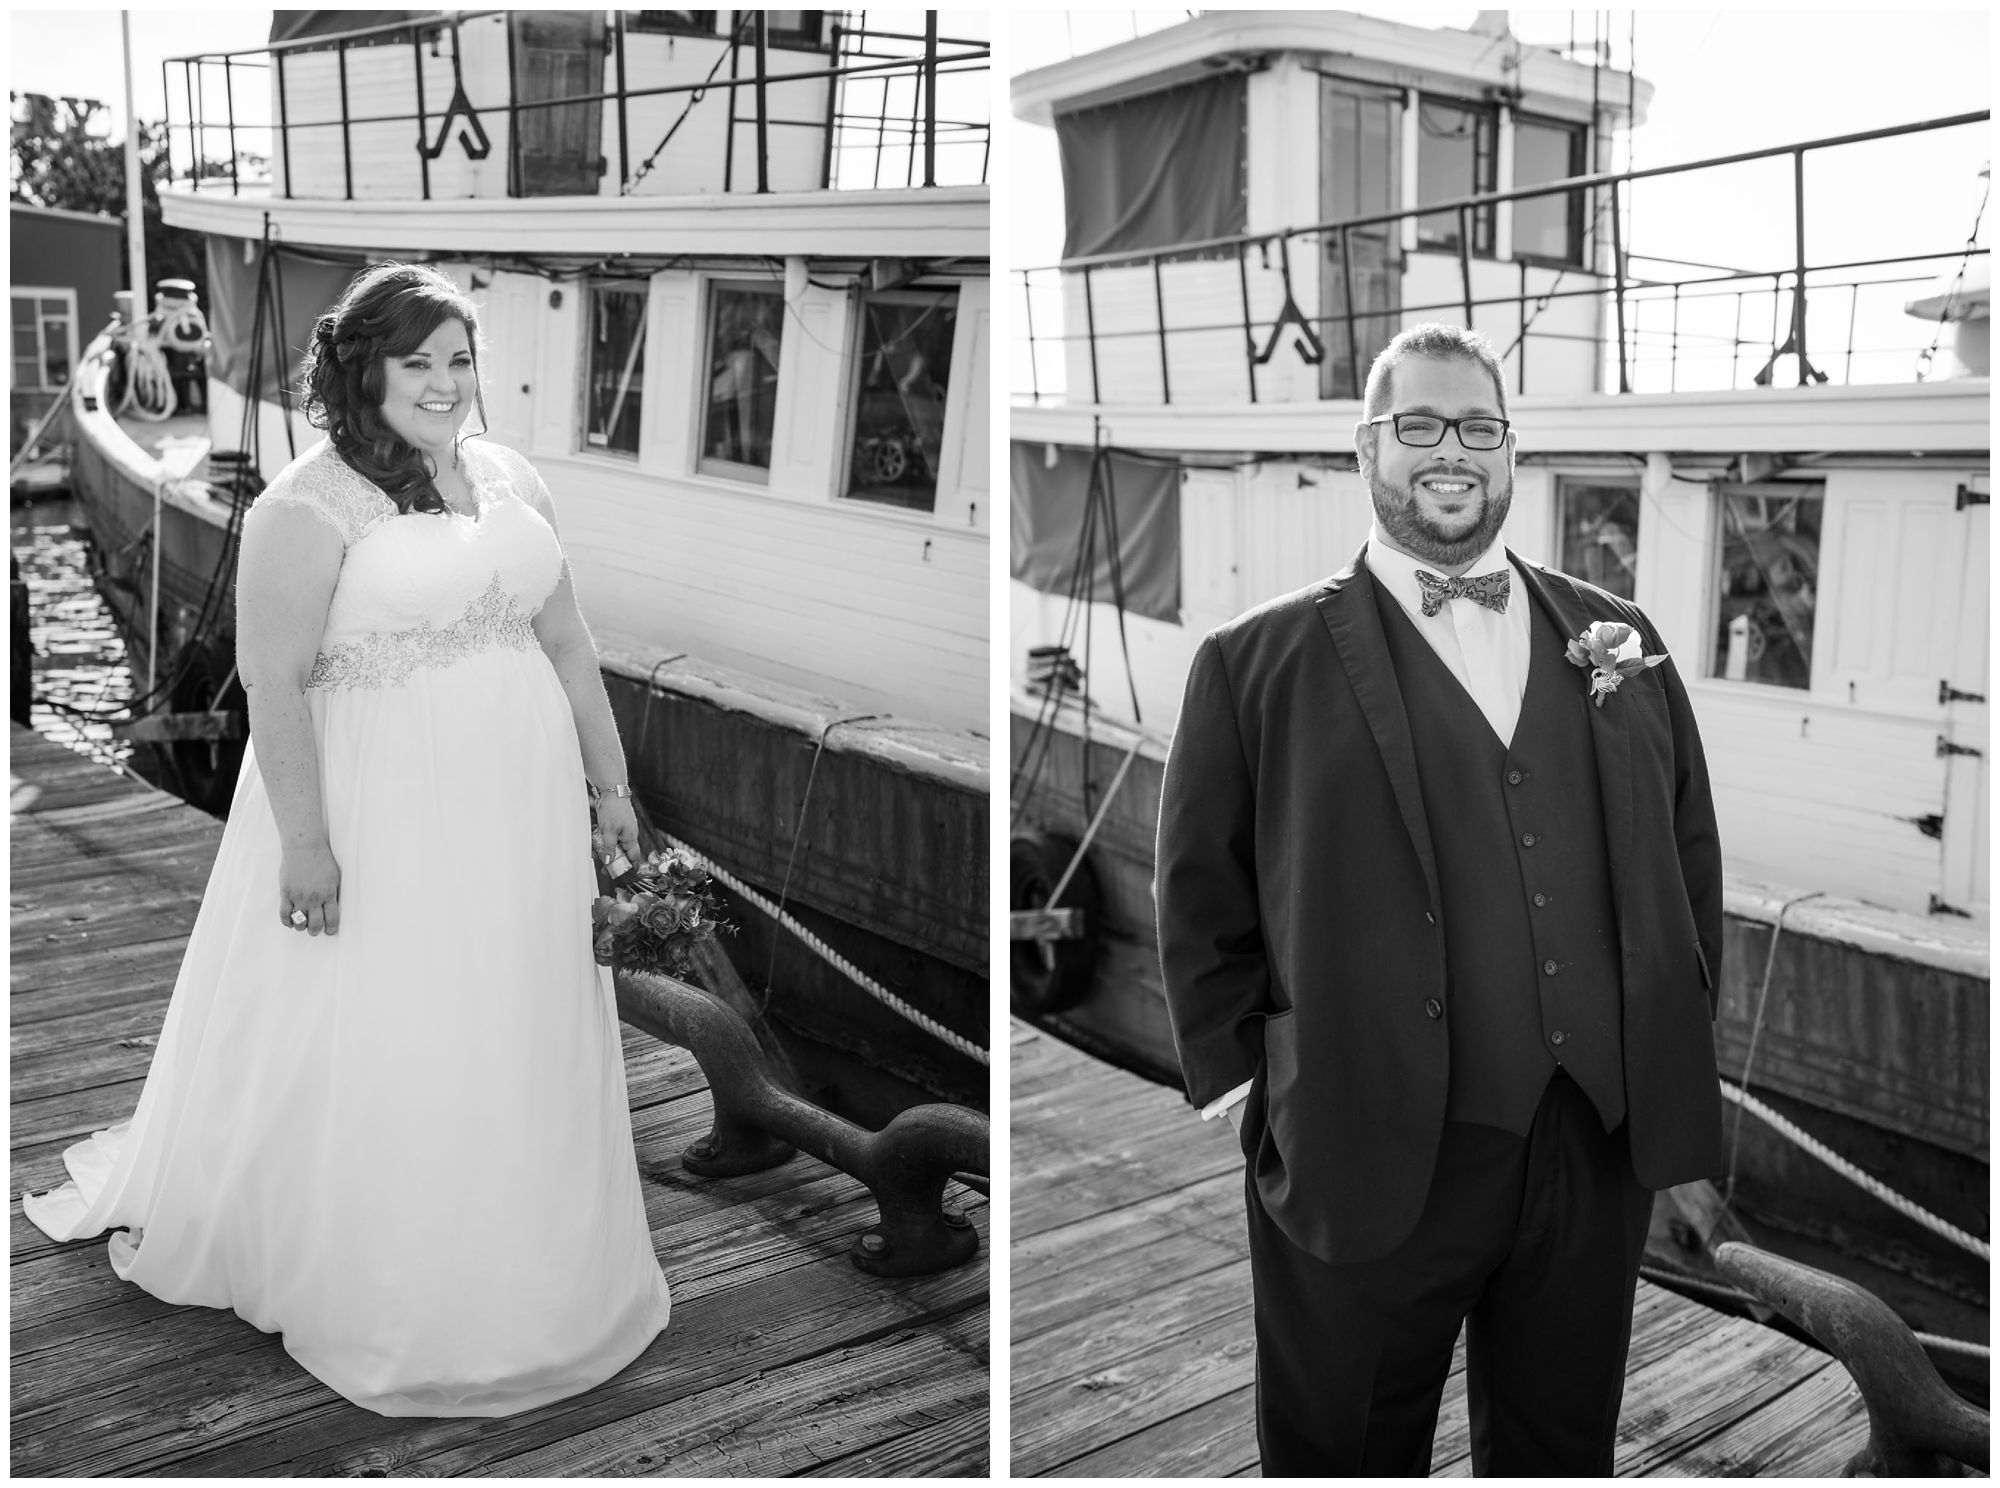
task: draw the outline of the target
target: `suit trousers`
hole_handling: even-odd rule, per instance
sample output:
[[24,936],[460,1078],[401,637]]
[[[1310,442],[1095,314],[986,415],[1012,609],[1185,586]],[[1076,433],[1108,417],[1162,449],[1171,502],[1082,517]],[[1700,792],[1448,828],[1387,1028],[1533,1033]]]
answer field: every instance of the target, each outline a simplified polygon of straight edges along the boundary
[[1637,1275],[1654,1199],[1633,1175],[1623,1124],[1608,1135],[1582,1089],[1559,1070],[1549,1082],[1526,1138],[1493,1126],[1446,1122],[1425,1209],[1411,1235],[1385,1259],[1331,1265],[1294,1246],[1265,1213],[1250,1175],[1248,1208],[1257,1349],[1257,1437],[1265,1476],[1429,1475],[1441,1397],[1461,1324],[1465,1329],[1472,1464],[1477,1475],[1611,1475]]

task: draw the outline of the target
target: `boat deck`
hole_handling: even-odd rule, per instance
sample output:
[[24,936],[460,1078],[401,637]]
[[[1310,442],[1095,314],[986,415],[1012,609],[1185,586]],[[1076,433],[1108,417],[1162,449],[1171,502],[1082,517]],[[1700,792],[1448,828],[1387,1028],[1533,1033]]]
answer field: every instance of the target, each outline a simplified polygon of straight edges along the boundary
[[645,1354],[608,1383],[573,1399],[506,1419],[386,1419],[349,1404],[292,1363],[279,1340],[220,1310],[166,1305],[112,1274],[102,1239],[55,1246],[23,1218],[18,1194],[61,1181],[63,1147],[133,1110],[222,828],[218,821],[16,726],[11,732],[12,940],[11,1468],[15,1476],[148,1475],[985,1475],[988,1468],[988,1212],[981,1196],[954,1188],[947,1201],[971,1214],[984,1242],[977,1262],[937,1277],[884,1281],[855,1270],[846,1249],[876,1212],[861,1184],[804,1156],[755,1177],[708,1183],[683,1172],[677,1153],[707,1130],[711,1103],[692,1055],[627,1030],[624,1057],[652,1238],[674,1294],[674,1321]]
[[[1259,1470],[1254,1425],[1254,1348],[1240,1153],[1225,1122],[1200,1123],[1177,1093],[1101,1064],[1051,1036],[1016,1021],[1012,1033],[1012,1319],[1012,1471],[1021,1476],[1253,1476]],[[1829,1357],[1759,1324],[1724,1316],[1641,1280],[1615,1461],[1618,1475],[1827,1476],[1835,1474],[1868,1437],[1863,1403],[1844,1369]],[[1444,1397],[1432,1475],[1471,1475],[1461,1339]]]

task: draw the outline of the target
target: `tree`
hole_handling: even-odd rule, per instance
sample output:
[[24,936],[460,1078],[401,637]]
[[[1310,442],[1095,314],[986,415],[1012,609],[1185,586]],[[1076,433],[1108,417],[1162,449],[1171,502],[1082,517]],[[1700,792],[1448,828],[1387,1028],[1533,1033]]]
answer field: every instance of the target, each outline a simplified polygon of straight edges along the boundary
[[[10,93],[13,110],[10,151],[10,199],[37,206],[113,216],[122,220],[127,214],[124,144],[108,139],[108,124],[98,121],[106,106],[97,100]],[[202,305],[208,306],[204,235],[164,223],[158,187],[168,171],[165,131],[142,122],[138,125],[147,273],[154,281],[175,276],[195,282]],[[141,295],[140,313],[150,305],[151,292]]]

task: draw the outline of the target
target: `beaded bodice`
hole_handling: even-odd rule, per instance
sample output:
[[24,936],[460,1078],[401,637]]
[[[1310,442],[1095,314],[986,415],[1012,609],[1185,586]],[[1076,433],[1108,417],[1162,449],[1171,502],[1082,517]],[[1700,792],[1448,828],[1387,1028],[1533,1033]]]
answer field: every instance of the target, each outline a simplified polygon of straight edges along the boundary
[[450,666],[477,653],[499,649],[530,650],[537,644],[531,622],[562,576],[564,560],[550,522],[548,491],[527,461],[510,450],[470,440],[463,448],[477,514],[398,513],[393,500],[349,467],[324,439],[285,469],[258,499],[255,511],[283,507],[306,509],[341,536],[344,554],[320,647],[307,684],[309,690],[401,687],[420,669]]

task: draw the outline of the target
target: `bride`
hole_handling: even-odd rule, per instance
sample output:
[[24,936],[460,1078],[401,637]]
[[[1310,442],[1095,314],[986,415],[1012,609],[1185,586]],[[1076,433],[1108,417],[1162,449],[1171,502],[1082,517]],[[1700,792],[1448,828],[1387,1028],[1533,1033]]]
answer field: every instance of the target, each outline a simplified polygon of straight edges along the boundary
[[428,268],[385,263],[363,273],[316,329],[307,364],[307,412],[328,436],[281,472],[244,520],[238,580],[238,651],[252,734],[217,859],[135,1115],[64,1154],[73,1182],[24,1202],[28,1217],[58,1241],[126,1228],[109,1242],[116,1272],[165,1301],[232,1308],[347,1400],[388,1416],[497,1416],[523,1411],[598,1385],[634,1359],[667,1324],[669,1296],[652,1248],[633,1150],[613,989],[591,957],[590,796],[597,796],[603,846],[637,858],[637,830],[614,723],[563,558],[547,487],[519,454],[459,437],[479,397],[476,313],[450,280]]

